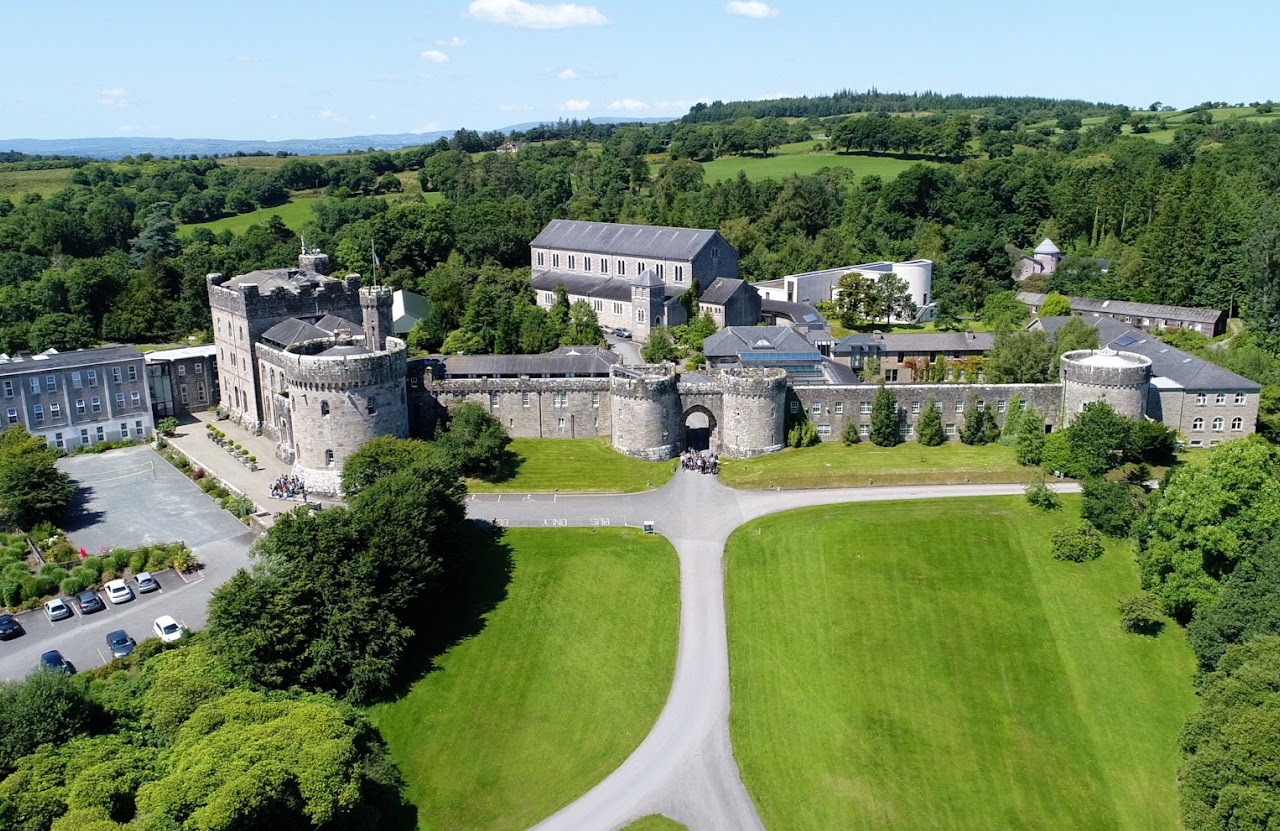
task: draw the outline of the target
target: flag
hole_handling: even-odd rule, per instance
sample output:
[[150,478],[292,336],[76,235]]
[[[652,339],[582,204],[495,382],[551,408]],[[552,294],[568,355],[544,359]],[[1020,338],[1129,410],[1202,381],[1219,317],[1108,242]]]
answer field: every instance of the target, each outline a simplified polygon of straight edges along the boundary
[[371,241],[371,252],[373,267],[374,265],[375,272],[381,273],[382,269],[381,263]]

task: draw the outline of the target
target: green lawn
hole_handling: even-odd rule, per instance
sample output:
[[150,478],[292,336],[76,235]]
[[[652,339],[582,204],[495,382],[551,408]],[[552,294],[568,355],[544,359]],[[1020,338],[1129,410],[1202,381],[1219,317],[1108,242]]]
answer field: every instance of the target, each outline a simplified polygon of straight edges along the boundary
[[498,484],[468,479],[468,489],[477,492],[508,492],[521,493],[563,491],[592,492],[634,492],[658,487],[670,479],[678,462],[648,462],[625,456],[612,449],[607,439],[514,439],[510,447],[522,460],[514,477]]
[[651,815],[640,818],[627,826],[622,831],[687,831],[687,826],[661,815]]
[[722,460],[720,478],[724,485],[743,489],[840,487],[869,485],[1028,482],[1033,471],[1016,464],[1014,448],[1001,445],[967,446],[954,438],[940,446],[924,447],[911,440],[890,448],[878,447],[865,440],[853,446],[846,446],[839,440],[825,442],[811,448],[789,449],[750,460]]
[[[748,178],[753,181],[768,179],[780,180],[793,175],[810,175],[825,167],[839,167],[852,169],[858,176],[877,175],[887,180],[895,178],[903,171],[916,164],[938,164],[930,161],[907,160],[891,157],[809,151],[802,153],[779,153],[766,158],[727,156],[703,164],[706,181],[711,182],[736,178],[740,170],[745,171]],[[812,143],[806,143],[804,147],[811,147]]]
[[733,534],[726,551],[726,590],[732,691],[731,736],[745,782],[769,831],[820,831],[824,829],[1152,829],[1178,829],[1176,735],[1195,702],[1190,678],[1194,663],[1183,636],[1176,628],[1153,638],[1125,634],[1119,626],[1116,600],[1137,591],[1134,561],[1125,544],[1115,544],[1095,563],[1071,564],[1052,560],[1047,542],[1052,527],[1078,511],[1078,497],[1067,497],[1061,514],[1039,514],[1018,497],[839,506],[793,512],[751,523]]
[[269,208],[262,208],[250,212],[201,223],[179,225],[179,236],[189,236],[195,228],[206,228],[217,234],[227,230],[237,235],[242,234],[252,224],[265,224],[272,215],[278,215],[288,228],[297,231],[315,218],[312,208],[318,197],[311,196],[302,198],[296,197],[285,204]]
[[509,529],[504,538],[511,548],[514,566],[505,596],[487,616],[481,632],[451,648],[436,661],[436,667],[397,702],[372,708],[370,716],[383,735],[407,782],[407,797],[417,806],[423,831],[474,829],[523,831],[596,785],[632,752],[654,724],[672,684],[678,633],[678,568],[673,548],[664,539],[621,529]]
[[21,196],[26,193],[37,193],[45,197],[70,185],[71,168],[57,168],[46,170],[0,170],[0,199],[8,199],[16,204]]

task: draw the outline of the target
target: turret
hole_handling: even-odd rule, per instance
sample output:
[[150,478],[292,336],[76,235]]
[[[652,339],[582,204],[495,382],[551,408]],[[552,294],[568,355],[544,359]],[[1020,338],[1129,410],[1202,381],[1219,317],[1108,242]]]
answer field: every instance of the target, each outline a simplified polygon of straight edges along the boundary
[[392,333],[392,313],[393,293],[391,288],[386,286],[369,286],[360,289],[360,302],[362,314],[362,326],[365,337],[365,348],[373,352],[382,351],[385,347],[385,338]]

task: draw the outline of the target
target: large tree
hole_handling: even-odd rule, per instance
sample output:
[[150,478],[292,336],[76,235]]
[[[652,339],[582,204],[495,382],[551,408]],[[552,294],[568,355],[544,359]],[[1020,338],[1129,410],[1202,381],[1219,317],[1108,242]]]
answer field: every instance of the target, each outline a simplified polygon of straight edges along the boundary
[[872,404],[870,439],[873,444],[883,447],[890,447],[899,443],[901,439],[899,427],[900,416],[895,393],[881,382]]
[[482,407],[472,402],[463,402],[450,412],[446,429],[436,437],[436,444],[463,475],[487,479],[497,478],[510,473],[516,461],[508,449],[511,439],[501,422]]
[[20,426],[14,425],[0,433],[0,519],[12,526],[29,529],[37,523],[45,521],[57,523],[74,495],[75,488],[67,474],[56,467],[57,452],[42,439],[31,435]]

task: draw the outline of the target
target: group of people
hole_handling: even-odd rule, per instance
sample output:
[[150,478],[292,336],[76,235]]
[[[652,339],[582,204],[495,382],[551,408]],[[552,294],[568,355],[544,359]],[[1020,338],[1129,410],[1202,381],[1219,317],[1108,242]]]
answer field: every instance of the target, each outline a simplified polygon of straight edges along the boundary
[[686,470],[691,470],[706,474],[718,474],[718,457],[712,451],[705,451],[685,451],[680,454],[681,467]]
[[303,502],[307,502],[308,497],[305,485],[297,476],[287,475],[282,475],[275,480],[270,489],[270,497],[276,499],[292,499],[299,496]]

